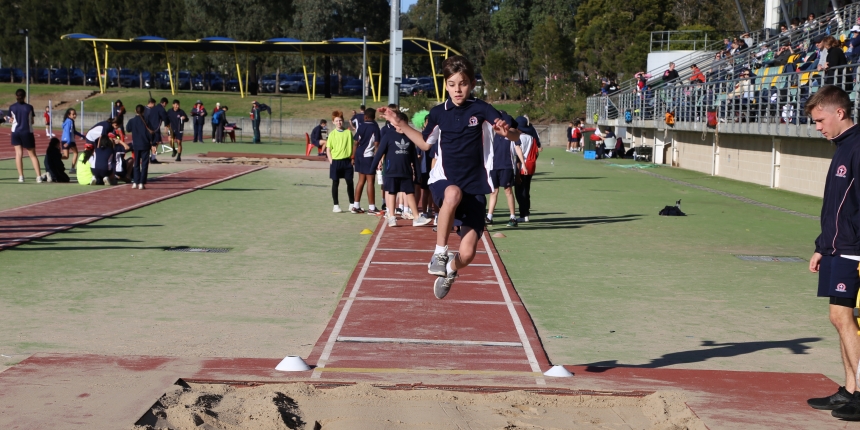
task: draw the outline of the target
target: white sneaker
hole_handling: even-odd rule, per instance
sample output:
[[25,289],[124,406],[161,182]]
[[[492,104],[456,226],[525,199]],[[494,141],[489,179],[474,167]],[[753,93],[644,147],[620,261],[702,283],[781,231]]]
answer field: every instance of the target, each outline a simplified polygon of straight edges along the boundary
[[388,226],[391,227],[395,227],[397,226],[397,222],[396,218],[392,216],[393,217],[388,217]]
[[412,225],[414,227],[423,226],[428,224],[432,221],[430,220],[432,219],[426,218],[422,215],[421,214],[418,218],[413,220]]
[[332,211],[335,213],[341,213],[344,211],[338,206],[340,205],[334,205]]
[[45,181],[46,181],[46,179],[44,175],[40,176],[37,176],[36,181],[36,183],[41,183]]
[[19,176],[18,181],[19,183],[23,183],[24,181],[24,176]]
[[112,185],[109,179],[109,177],[103,177],[103,181],[106,186]]
[[401,215],[402,220],[403,219],[410,220],[414,220],[415,218],[413,214],[409,211],[403,211]]
[[45,177],[45,181],[50,183],[54,181],[53,180],[52,175],[48,172],[46,172],[43,176]]
[[144,184],[139,184],[138,187],[139,190],[141,190],[145,189]]
[[527,215],[526,217],[518,218],[517,219],[518,222],[529,222],[529,218]]
[[96,183],[97,182],[95,177],[94,176],[91,180],[89,185],[95,185]]
[[136,183],[132,183],[132,187],[130,188],[135,189],[137,188],[137,184]]

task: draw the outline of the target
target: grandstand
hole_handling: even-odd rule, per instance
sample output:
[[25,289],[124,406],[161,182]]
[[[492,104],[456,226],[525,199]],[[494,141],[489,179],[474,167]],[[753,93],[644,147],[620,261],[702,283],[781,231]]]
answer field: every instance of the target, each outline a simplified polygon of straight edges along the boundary
[[[848,42],[850,28],[858,23],[860,4],[850,4],[818,18],[815,22],[777,34],[768,29],[749,34],[747,48],[726,56],[716,54],[726,49],[722,41],[711,42],[706,47],[675,61],[680,78],[664,83],[659,73],[666,65],[652,71],[654,76],[644,88],[638,88],[635,78],[620,84],[615,92],[588,97],[587,121],[618,128],[616,134],[627,137],[624,142],[650,147],[655,162],[812,195],[821,196],[825,175],[834,147],[821,137],[803,113],[806,101],[822,85],[838,85],[848,92],[854,104],[855,121],[860,107],[855,86],[858,71],[857,62],[821,71],[815,69],[816,38],[831,36],[841,42]],[[706,75],[706,82],[691,82],[693,63]],[[777,50],[785,45],[792,50],[783,61],[775,61]],[[716,128],[707,127],[708,112],[720,119]],[[666,125],[666,112],[672,112],[675,122],[673,126]]]

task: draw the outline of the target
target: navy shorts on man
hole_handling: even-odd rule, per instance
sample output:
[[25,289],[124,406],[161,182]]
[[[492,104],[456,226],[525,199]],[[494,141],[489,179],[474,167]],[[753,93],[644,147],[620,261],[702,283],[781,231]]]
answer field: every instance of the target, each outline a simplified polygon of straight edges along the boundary
[[514,169],[494,169],[490,171],[490,175],[494,188],[508,188],[513,186],[514,180]]
[[819,280],[817,297],[831,297],[831,304],[835,304],[848,307],[855,307],[856,299],[860,286],[860,274],[858,274],[858,266],[860,262],[842,257],[825,255],[821,258],[819,269]]
[[383,190],[391,194],[395,194],[401,192],[408,194],[414,194],[415,188],[411,178],[390,177],[384,176],[383,179]]
[[11,136],[11,142],[12,146],[19,146],[24,149],[35,149],[35,139],[33,133],[13,133]]
[[[476,195],[466,193],[461,191],[462,195],[460,203],[455,210],[454,219],[454,226],[459,225],[469,227],[475,230],[479,239],[482,236],[485,225],[486,196],[482,194]],[[429,184],[429,187],[435,204],[441,208],[443,204],[445,191],[447,187],[455,184],[447,180],[440,180]]]
[[332,163],[330,165],[330,179],[335,180],[346,178],[352,178],[354,174],[354,169],[351,162],[351,159],[341,159],[337,160],[332,160]]

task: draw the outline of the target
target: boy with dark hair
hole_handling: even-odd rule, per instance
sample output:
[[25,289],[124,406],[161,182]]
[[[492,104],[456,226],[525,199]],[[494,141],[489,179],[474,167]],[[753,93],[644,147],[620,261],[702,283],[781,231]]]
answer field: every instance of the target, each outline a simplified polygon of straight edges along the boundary
[[33,127],[35,115],[33,107],[25,102],[26,96],[26,92],[22,89],[18,89],[15,94],[16,98],[16,103],[9,107],[7,121],[12,123],[11,134],[11,143],[15,150],[15,162],[18,175],[18,182],[24,183],[23,168],[23,156],[24,150],[26,150],[36,174],[36,182],[41,183],[44,179],[41,173],[38,159],[35,148],[35,140],[33,132]]
[[156,157],[158,146],[163,142],[160,129],[162,124],[169,124],[169,119],[166,111],[164,107],[167,103],[167,98],[162,98],[160,104],[156,104],[155,99],[150,98],[147,105],[147,110],[145,114],[147,125],[152,134],[152,136],[150,140],[152,148],[150,156],[150,164],[160,164]]
[[184,131],[184,124],[189,120],[184,110],[180,109],[180,100],[174,100],[172,104],[172,109],[168,113],[168,119],[171,132],[171,145],[173,148],[173,155],[176,162],[181,162],[182,147],[182,143]]
[[[413,178],[416,170],[415,161],[416,157],[414,144],[402,132],[402,128],[391,126],[395,129],[387,133],[382,139],[371,164],[378,166],[380,170],[385,166],[385,173],[383,186],[388,213],[388,227],[396,227],[395,207],[397,206],[395,201],[398,193],[404,193],[408,205],[413,213],[418,213]],[[426,225],[432,221],[420,215],[412,224],[414,227]],[[397,116],[403,123],[408,124],[408,118],[403,112],[397,112]]]
[[49,142],[44,159],[45,173],[48,182],[69,183],[70,179],[65,170],[62,153],[60,148],[61,144],[60,140],[55,137],[52,137]]
[[355,201],[350,211],[355,214],[365,213],[360,206],[362,191],[366,184],[368,200],[368,209],[367,213],[375,215],[378,211],[375,206],[374,180],[376,172],[376,165],[372,161],[380,140],[380,130],[375,118],[377,110],[370,108],[364,110],[364,121],[359,125],[354,138],[355,143],[353,154],[355,170],[359,175],[355,191]]
[[860,192],[855,182],[860,176],[860,128],[855,125],[851,116],[852,104],[847,93],[840,88],[833,86],[824,86],[808,100],[805,110],[815,124],[818,131],[837,146],[826,178],[820,219],[821,231],[815,242],[815,251],[809,262],[809,271],[819,273],[818,297],[829,297],[829,318],[838,333],[842,360],[845,376],[845,385],[840,387],[836,393],[827,397],[809,399],[807,404],[816,409],[832,410],[833,417],[850,420],[860,420],[860,392],[856,384],[857,367],[860,356],[860,338],[857,334],[858,326],[853,314],[860,285],[858,266],[860,259],[860,225],[857,218],[860,213]]
[[197,100],[194,106],[191,111],[191,113],[193,124],[193,142],[198,142],[203,143],[203,128],[207,112],[201,100]]
[[145,108],[141,105],[137,105],[135,109],[135,116],[130,119],[125,128],[132,136],[133,163],[132,170],[132,189],[138,189],[143,190],[147,181],[148,170],[148,166],[150,158],[151,145],[150,141],[152,134],[145,120],[144,116]]
[[323,132],[327,132],[327,121],[324,119],[322,119],[319,124],[312,131],[309,137],[310,143],[316,147],[318,151],[317,156],[324,156],[326,151],[326,140],[324,139]]
[[[429,185],[434,200],[440,208],[438,218],[437,243],[428,267],[428,272],[439,277],[434,284],[434,295],[440,299],[447,295],[459,271],[468,266],[475,257],[477,246],[485,226],[484,210],[486,206],[486,196],[492,189],[488,172],[492,167],[492,132],[504,136],[511,140],[519,139],[520,132],[509,128],[497,110],[490,105],[469,95],[476,85],[474,67],[471,62],[461,56],[451,56],[443,62],[442,69],[448,98],[444,103],[431,108],[427,125],[422,133],[412,128],[392,111],[383,108],[386,119],[399,128],[417,146],[425,151],[431,149],[428,140],[436,141],[436,162],[430,174]],[[456,219],[461,224],[459,233],[461,237],[459,252],[451,259],[448,255],[448,238]]]

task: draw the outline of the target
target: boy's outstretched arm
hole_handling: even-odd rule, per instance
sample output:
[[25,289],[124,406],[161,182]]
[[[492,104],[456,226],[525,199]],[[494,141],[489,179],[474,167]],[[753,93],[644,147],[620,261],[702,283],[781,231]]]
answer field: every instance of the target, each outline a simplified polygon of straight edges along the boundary
[[416,146],[425,151],[430,150],[431,146],[425,141],[422,133],[414,128],[406,122],[401,121],[397,116],[395,111],[391,110],[386,107],[380,107],[376,112],[381,112],[387,121],[396,126],[401,128],[403,132]]

